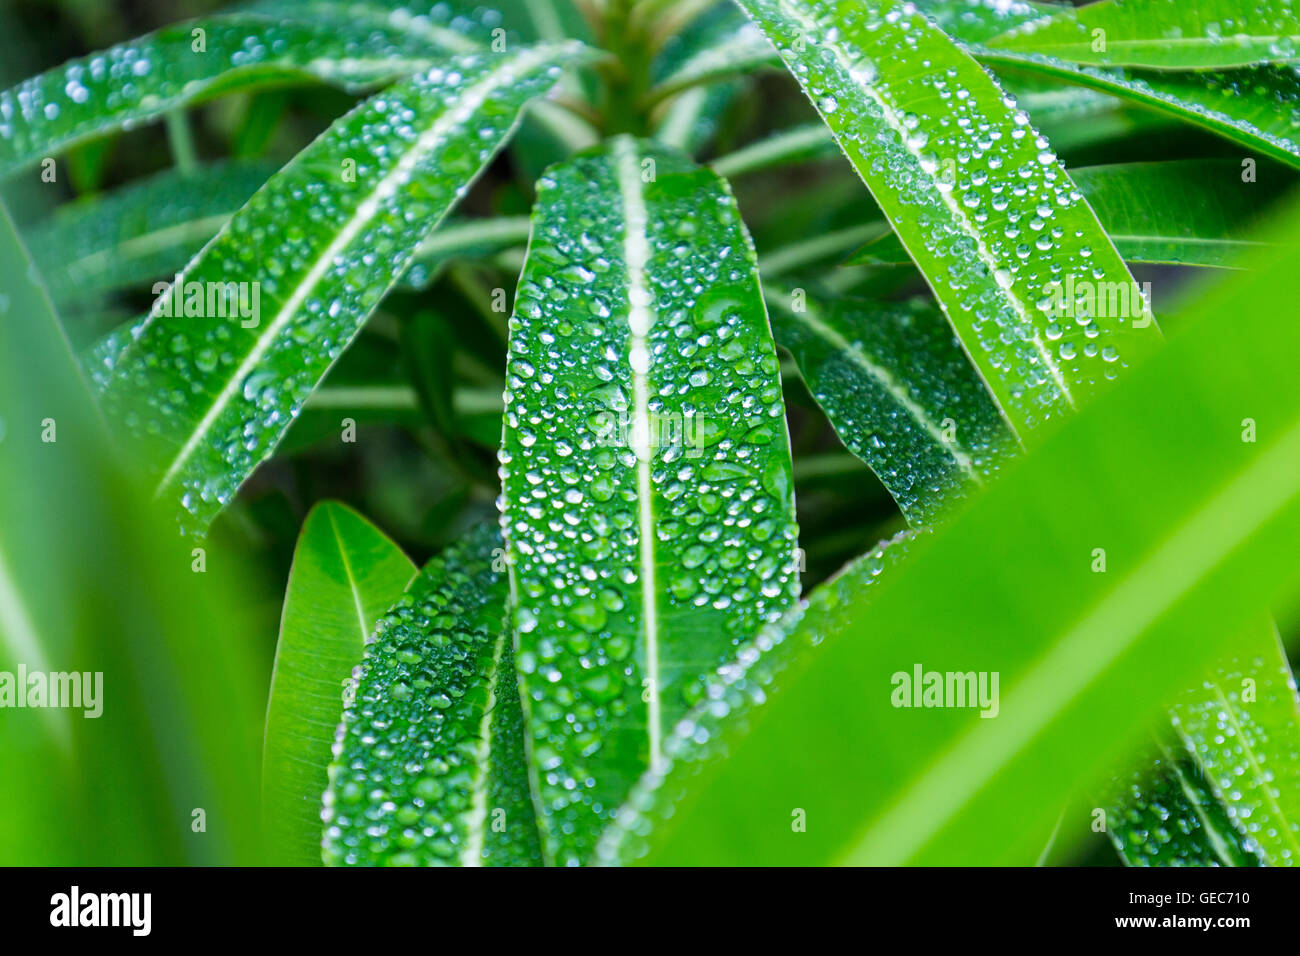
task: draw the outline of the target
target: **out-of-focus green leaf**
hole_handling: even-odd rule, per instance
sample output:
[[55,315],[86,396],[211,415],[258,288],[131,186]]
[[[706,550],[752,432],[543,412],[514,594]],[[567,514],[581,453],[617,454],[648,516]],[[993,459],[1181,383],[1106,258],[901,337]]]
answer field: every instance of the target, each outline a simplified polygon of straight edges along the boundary
[[522,47],[510,53],[461,56],[373,97],[342,118],[265,185],[184,270],[177,285],[162,295],[109,368],[101,367],[105,404],[130,427],[140,459],[150,464],[157,495],[180,503],[185,527],[200,532],[261,460],[270,454],[300,406],[382,297],[403,274],[419,243],[464,192],[504,141],[524,104],[556,82],[561,66],[580,56],[580,44]]
[[1033,20],[988,40],[990,47],[1040,53],[1069,61],[1104,66],[1128,66],[1170,70],[1211,70],[1265,63],[1281,63],[1299,59],[1300,19],[1287,0],[1198,0],[1194,5],[1182,0],[1101,0],[1076,8],[1059,8],[1049,17]]
[[726,22],[723,26],[725,33],[711,37],[712,42],[701,43],[663,75],[646,95],[647,103],[653,104],[690,88],[752,71],[756,67],[773,64],[772,48],[761,32],[749,23],[737,17],[738,22]]
[[[655,140],[695,155],[718,133],[719,118],[748,86],[748,81],[739,70],[728,70],[719,64],[716,51],[724,46],[733,55],[744,57],[750,68],[772,58],[771,47],[759,38],[766,51],[755,50],[753,33],[745,17],[730,0],[710,3],[679,3],[657,18],[653,32],[664,37],[664,44],[651,66],[651,91],[646,94],[658,103],[651,116]],[[674,35],[665,30],[665,23],[691,16],[693,11],[698,12]],[[675,93],[664,85],[674,78]],[[695,84],[676,82],[696,76]],[[644,4],[644,10],[654,11],[654,4]]]
[[[1240,163],[1230,160],[1192,160],[1149,163],[1120,164],[1072,169],[1070,175],[1095,212],[1122,258],[1130,262],[1232,268],[1256,245],[1249,233],[1276,193],[1252,180],[1244,182]],[[891,233],[867,244],[847,260],[845,264],[901,265],[911,261],[897,236]]]
[[390,24],[370,24],[361,30],[342,28],[337,21],[281,21],[250,13],[234,13],[167,27],[143,37],[79,59],[25,81],[0,94],[0,175],[10,174],[63,151],[79,142],[156,118],[177,107],[254,85],[319,80],[356,90],[416,73],[454,50],[472,50],[475,43],[450,30],[439,31],[445,45],[433,45],[431,36]]
[[[1092,212],[1048,146],[989,76],[912,6],[900,0],[861,3],[848,0],[743,0],[742,4],[768,36],[832,131],[925,277],[1010,422],[1037,424],[1084,404],[1090,394],[1153,348],[1159,339],[1147,305]],[[1117,285],[1129,309],[1119,314],[1094,313],[1087,323],[1054,321],[1047,313],[1057,296],[1069,295],[1076,279],[1080,287]],[[1006,177],[1016,177],[1016,189],[1005,186]]]
[[524,734],[505,610],[508,590],[498,530],[487,524],[428,564],[407,592],[381,619],[355,677],[355,693],[345,705],[325,798],[324,860],[330,865],[537,865],[541,859],[524,755]]
[[359,514],[338,502],[323,502],[312,509],[302,527],[287,585],[267,713],[262,774],[263,837],[269,858],[280,865],[320,865],[320,801],[327,784],[327,770],[344,687],[379,617],[397,600],[418,570],[394,543]]
[[29,240],[33,255],[48,277],[52,290],[61,302],[90,300],[107,292],[158,281],[170,282],[182,268],[276,170],[268,163],[223,163],[201,168],[192,177],[169,170],[106,195],[61,207],[52,218],[32,229]]
[[585,862],[601,828],[642,772],[662,760],[663,737],[698,695],[703,678],[791,603],[797,593],[791,464],[777,360],[760,293],[751,243],[727,187],[715,174],[671,153],[624,138],[552,170],[540,181],[529,251],[511,323],[503,447],[503,522],[510,560],[521,683],[545,856],[554,864]]
[[824,302],[801,295],[799,299],[768,289],[776,340],[792,354],[812,394],[847,447],[876,472],[913,526],[926,526],[970,490],[980,488],[1012,451],[1016,442],[941,313],[927,302],[892,305],[845,300]]
[[[607,841],[606,859],[702,863],[990,863],[1032,860],[1070,792],[1093,781],[1204,666],[1244,648],[1238,636],[1278,594],[1300,584],[1293,546],[1300,524],[1300,389],[1286,371],[1300,344],[1300,330],[1277,305],[1300,264],[1298,252],[1271,249],[1251,273],[1204,296],[1182,334],[1060,429],[938,533],[915,540],[905,564],[881,578],[872,595],[851,595],[842,625],[822,635],[820,651],[788,669],[782,689],[763,704],[762,719],[728,721],[724,727],[678,725],[665,772],[646,775]],[[970,706],[912,709],[901,691],[916,670],[1000,676],[996,718],[984,719]],[[1240,408],[1266,429],[1266,439],[1242,441]],[[1233,314],[1232,361],[1224,361],[1223,313]],[[986,559],[999,542],[1015,542],[996,563]],[[719,696],[719,712],[735,708]]]
[[1272,65],[1220,71],[1172,73],[1152,70],[1097,67],[1077,64],[1043,54],[990,48],[986,44],[992,37],[1061,8],[1004,0],[918,0],[918,5],[949,34],[983,62],[1003,72],[1025,71],[1086,86],[1199,126],[1239,144],[1294,166],[1300,166],[1300,72],[1292,65]]
[[[254,589],[230,587],[231,569],[219,552],[191,551],[122,476],[97,413],[43,289],[5,211],[0,207],[0,547],[0,698],[5,701],[0,727],[0,859],[6,866],[245,864],[258,862],[256,791],[260,685],[246,609]],[[38,687],[67,706],[15,707],[18,696],[29,706]]]

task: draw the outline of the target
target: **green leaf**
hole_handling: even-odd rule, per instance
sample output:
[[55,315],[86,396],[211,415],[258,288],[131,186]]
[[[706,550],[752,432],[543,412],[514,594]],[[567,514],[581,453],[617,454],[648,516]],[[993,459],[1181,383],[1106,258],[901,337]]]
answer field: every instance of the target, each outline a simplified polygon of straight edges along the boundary
[[927,302],[888,305],[842,300],[824,303],[802,297],[797,308],[792,296],[768,292],[776,340],[791,352],[810,391],[849,450],[873,468],[914,528],[932,524],[952,503],[984,485],[1013,450],[1016,442],[941,313]]
[[302,527],[286,591],[267,713],[262,776],[262,820],[268,855],[278,865],[320,865],[320,798],[327,786],[327,769],[344,687],[378,619],[401,595],[418,570],[392,541],[353,510],[337,502],[323,502],[312,509]]
[[527,259],[511,324],[503,446],[503,522],[510,560],[521,681],[544,852],[549,863],[574,864],[587,860],[600,828],[642,772],[662,760],[662,738],[691,703],[704,677],[792,602],[797,593],[791,463],[777,361],[759,289],[752,245],[724,181],[674,154],[623,138],[553,169],[541,180]]
[[108,292],[161,280],[171,282],[175,273],[217,233],[229,219],[276,170],[268,163],[223,163],[201,168],[193,178],[168,170],[105,195],[64,206],[49,219],[32,229],[29,240],[33,255],[48,277],[52,289],[60,302],[89,300]]
[[498,530],[487,524],[428,564],[408,591],[382,618],[355,677],[355,693],[344,709],[325,799],[324,859],[330,865],[537,865],[541,859],[524,758],[524,733],[505,611],[508,592]]
[[25,81],[0,94],[0,175],[12,174],[88,139],[159,117],[176,108],[254,85],[315,80],[358,90],[427,69],[434,60],[456,49],[473,49],[473,43],[464,39],[459,47],[430,45],[430,37],[390,25],[369,25],[365,30],[341,29],[337,21],[277,21],[249,13],[236,13],[170,26],[140,38],[76,60]]
[[1300,703],[1297,699],[1295,681],[1273,623],[1263,619],[1242,630],[1237,659],[1218,665],[1195,689],[1183,695],[1172,709],[1174,725],[1185,747],[1203,770],[1212,792],[1245,839],[1245,845],[1270,866],[1300,865],[1300,769],[1295,756],[1300,753]]
[[[743,0],[742,4],[768,36],[828,125],[925,277],[1011,423],[1040,423],[1083,404],[1092,392],[1152,349],[1159,339],[1148,308],[1093,213],[1047,145],[989,76],[913,7],[902,2]],[[1114,283],[1126,292],[1127,316],[1097,316],[1085,324],[1055,322],[1046,314],[1060,289],[1077,279],[1081,284]]]
[[918,0],[918,5],[969,52],[1001,73],[1024,71],[1085,86],[1199,126],[1243,146],[1293,166],[1300,166],[1300,74],[1294,66],[1263,66],[1223,71],[1171,73],[1162,71],[1086,66],[1042,54],[987,47],[990,38],[1060,8],[1043,5],[995,0]]
[[[1248,234],[1275,195],[1271,190],[1243,180],[1241,163],[1231,160],[1185,160],[1164,162],[1119,164],[1073,169],[1069,174],[1094,210],[1122,258],[1129,262],[1235,268],[1242,256],[1257,246]],[[867,244],[847,260],[846,264],[897,265],[911,263],[905,249],[893,233]]]
[[[163,295],[113,363],[104,394],[105,405],[133,427],[140,459],[150,464],[157,495],[180,502],[186,527],[200,532],[261,460],[270,454],[301,405],[386,292],[404,272],[419,242],[441,220],[502,144],[526,101],[553,85],[563,64],[579,57],[581,46],[566,44],[460,57],[373,97],[345,116],[267,183],[185,269],[178,285]],[[239,291],[238,303],[219,298],[230,287]]]
[[851,626],[860,605],[874,594],[882,574],[891,575],[908,552],[917,534],[907,531],[861,555],[766,627],[738,650],[734,658],[707,679],[700,701],[678,722],[664,743],[669,759],[662,771],[645,773],[599,840],[593,862],[606,865],[635,863],[652,850],[658,828],[666,826],[683,798],[689,800],[696,774],[710,771],[710,764],[726,759],[718,743],[728,736],[738,739],[748,733],[761,706],[818,653],[823,639]]
[[[802,658],[754,719],[711,729],[679,724],[672,741],[689,741],[666,773],[647,775],[626,805],[606,857],[664,863],[995,863],[1033,860],[1071,792],[1092,782],[1203,667],[1243,648],[1237,637],[1270,601],[1300,584],[1293,546],[1300,524],[1300,394],[1279,387],[1300,344],[1300,328],[1278,307],[1300,263],[1300,253],[1272,251],[1255,272],[1202,298],[1184,333],[1060,428],[939,532],[916,540],[904,564],[881,578],[872,595],[850,594],[841,625],[817,630],[819,653]],[[999,674],[999,716],[985,720],[969,707],[896,708],[896,694],[914,669]],[[1266,427],[1258,443],[1242,441],[1239,408]],[[1233,314],[1232,361],[1226,363],[1221,315]],[[1106,573],[1093,573],[1099,547],[1107,553]],[[790,825],[795,810],[803,811],[803,832]]]
[[1285,0],[1252,0],[1248,4],[1231,0],[1198,0],[1194,6],[1182,0],[1101,0],[1076,9],[1067,7],[1047,18],[1032,21],[988,40],[991,47],[1040,53],[1074,62],[1105,66],[1130,66],[1169,70],[1212,70],[1267,62],[1282,63],[1299,59],[1300,19]]
[[1161,746],[1159,759],[1144,761],[1144,766],[1115,781],[1103,802],[1107,835],[1127,866],[1260,866],[1260,860],[1244,845],[1244,838],[1235,828],[1208,785],[1198,765],[1184,755],[1179,755]]
[[[7,866],[248,865],[260,861],[256,822],[257,738],[262,700],[257,624],[246,611],[257,589],[232,578],[227,554],[209,548],[203,573],[195,573],[196,557],[124,476],[35,269],[0,205],[0,411],[4,450],[0,460],[0,691],[6,705],[0,723],[0,862]],[[13,707],[15,688],[30,704],[35,675],[59,674],[65,707]]]

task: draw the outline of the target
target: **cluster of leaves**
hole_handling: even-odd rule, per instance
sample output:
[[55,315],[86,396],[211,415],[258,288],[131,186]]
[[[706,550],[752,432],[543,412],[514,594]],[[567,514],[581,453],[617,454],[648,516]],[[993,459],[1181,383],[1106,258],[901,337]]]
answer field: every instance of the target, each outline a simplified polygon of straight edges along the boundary
[[[1300,21],[1285,2],[1109,0],[1078,8],[1001,0],[542,0],[498,9],[393,0],[262,0],[75,60],[0,93],[0,175],[39,178],[106,134],[165,117],[177,167],[67,207],[25,233],[64,320],[56,318],[13,230],[5,231],[5,422],[48,419],[33,397],[51,395],[97,435],[95,458],[126,460],[203,554],[259,524],[255,487],[266,473],[376,417],[421,443],[456,490],[431,508],[409,493],[376,506],[429,549],[457,539],[422,567],[355,509],[324,500],[302,521],[285,596],[265,726],[260,839],[233,837],[234,852],[301,864],[1027,863],[1102,829],[1127,863],[1288,865],[1300,858],[1300,705],[1269,606],[1298,580],[1300,397],[1291,373],[1300,333],[1283,308],[1300,257],[1282,226],[1262,226],[1300,166]],[[334,85],[360,100],[283,164],[254,156],[198,165],[185,112],[219,96],[268,97],[305,82]],[[85,474],[83,456],[5,465],[0,545],[1,662],[39,659],[65,595],[57,588],[23,606],[39,568],[67,561],[74,542],[48,542],[19,503],[37,473]],[[899,709],[890,676],[919,668],[1000,674],[1003,695],[994,720],[968,708]],[[1219,269],[1197,301],[1166,313],[1179,333],[1167,345],[1129,266]],[[102,304],[176,272],[172,288],[92,342]],[[12,738],[15,766],[76,768],[64,741],[39,748]],[[898,506],[844,522],[870,495],[865,464]],[[1152,138],[1183,145],[1177,159],[1141,160]],[[16,357],[28,345],[60,371],[43,378]],[[805,562],[864,551],[828,578]],[[396,374],[376,377],[374,356],[397,352]],[[219,739],[196,757],[234,764]],[[112,539],[112,509],[84,519]],[[63,335],[86,346],[74,368]],[[794,82],[806,101],[767,91]]]

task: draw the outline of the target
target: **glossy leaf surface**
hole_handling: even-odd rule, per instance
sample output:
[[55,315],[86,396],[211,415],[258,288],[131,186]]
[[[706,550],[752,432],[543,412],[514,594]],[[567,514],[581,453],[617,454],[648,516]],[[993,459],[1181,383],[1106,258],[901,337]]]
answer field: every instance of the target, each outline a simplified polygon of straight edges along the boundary
[[545,854],[553,864],[586,861],[601,827],[642,772],[662,759],[663,737],[692,702],[703,678],[791,603],[797,593],[791,463],[776,355],[766,320],[751,244],[728,190],[718,176],[671,153],[624,139],[555,168],[541,179],[527,261],[511,323],[502,461],[502,517],[510,556],[521,680]]
[[344,688],[380,616],[399,598],[418,570],[394,543],[357,513],[335,501],[315,506],[303,524],[288,582],[267,711],[262,780],[263,839],[267,841],[268,855],[282,865],[320,865],[320,797],[326,790],[328,764]]

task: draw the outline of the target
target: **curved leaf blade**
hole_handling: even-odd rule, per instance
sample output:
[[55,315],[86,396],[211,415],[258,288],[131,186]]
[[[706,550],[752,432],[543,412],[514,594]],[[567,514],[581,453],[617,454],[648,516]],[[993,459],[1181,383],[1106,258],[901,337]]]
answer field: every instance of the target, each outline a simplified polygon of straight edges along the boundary
[[529,251],[511,324],[502,456],[504,529],[509,553],[521,681],[544,850],[549,863],[585,863],[601,827],[642,772],[662,759],[663,737],[689,705],[703,678],[793,601],[797,591],[792,471],[777,363],[757,279],[754,251],[729,191],[716,175],[672,154],[622,137],[603,151],[581,156],[551,170],[540,182]]
[[51,287],[61,301],[84,301],[108,292],[161,280],[169,281],[277,169],[269,163],[232,163],[215,164],[196,170],[192,177],[170,170],[102,196],[60,208],[51,218],[33,228],[29,236],[33,255],[50,277]]
[[1300,59],[1300,18],[1288,3],[1277,0],[1253,0],[1248,4],[1229,0],[1200,0],[1193,6],[1179,0],[1101,0],[1078,8],[1066,7],[1044,20],[1034,20],[988,40],[990,47],[1041,53],[1073,62],[1104,66],[1128,66],[1167,70],[1211,70],[1265,63],[1281,63]]
[[381,299],[403,274],[421,240],[444,216],[503,143],[525,103],[555,83],[562,65],[580,55],[580,45],[563,44],[460,57],[370,99],[342,118],[263,187],[181,274],[115,359],[104,393],[105,405],[131,425],[143,460],[152,464],[157,495],[180,500],[185,527],[201,531],[260,461],[269,455],[303,402]]
[[355,694],[345,707],[335,742],[325,801],[324,860],[329,865],[411,865],[515,866],[540,864],[540,853],[524,758],[524,734],[506,616],[507,585],[498,532],[485,525],[427,565],[406,594],[383,616],[355,674]]
[[[744,0],[742,4],[768,36],[830,128],[925,277],[1011,424],[1040,423],[1083,404],[1088,396],[1155,347],[1157,336],[1149,309],[1093,213],[1043,139],[986,73],[910,4],[899,2]],[[1128,315],[1093,315],[1087,323],[1055,322],[1047,310],[1075,278],[1082,284],[1117,283],[1127,292]],[[1009,174],[1018,179],[1015,191],[1003,184]]]
[[[256,814],[259,661],[250,637],[257,625],[246,613],[248,583],[234,580],[215,549],[205,574],[194,574],[193,556],[123,473],[37,272],[0,203],[0,419],[5,424],[0,469],[0,671],[4,671],[6,706],[0,724],[0,862],[7,866],[248,865],[260,862]],[[37,671],[48,675],[49,693],[64,695],[69,707],[13,708],[14,676],[27,667],[18,694],[30,694]],[[206,811],[207,832],[192,830],[195,807]],[[90,561],[86,543],[94,541],[109,558]]]
[[356,512],[338,502],[323,502],[312,509],[303,525],[289,575],[267,709],[263,759],[262,792],[263,833],[270,859],[278,865],[320,866],[320,798],[328,784],[327,769],[345,680],[349,678],[379,617],[399,598],[418,570],[394,543]]
[[167,27],[138,39],[73,61],[0,92],[0,176],[12,174],[88,139],[152,119],[196,101],[256,84],[307,80],[322,81],[357,90],[425,70],[448,48],[431,47],[425,38],[391,27],[352,33],[331,22],[278,21],[250,13],[234,13]]
[[933,523],[956,501],[984,485],[1014,449],[1016,442],[941,313],[927,302],[888,305],[840,300],[825,303],[806,299],[796,311],[789,295],[768,294],[777,341],[791,352],[810,391],[849,450],[869,465],[893,496],[911,526],[920,527]]
[[999,0],[918,0],[918,5],[971,54],[1002,73],[1027,72],[1088,87],[1190,123],[1294,167],[1300,166],[1300,73],[1291,65],[1249,67],[1225,71],[1174,73],[1140,69],[1106,68],[1077,64],[1042,54],[989,48],[989,39],[1043,15],[1057,12],[1058,8],[1020,2],[1004,3]]

